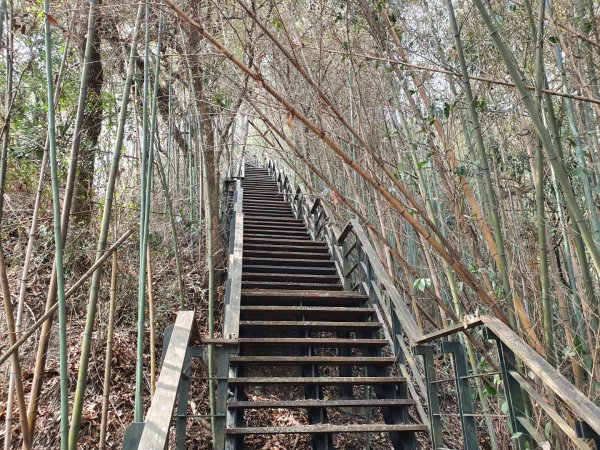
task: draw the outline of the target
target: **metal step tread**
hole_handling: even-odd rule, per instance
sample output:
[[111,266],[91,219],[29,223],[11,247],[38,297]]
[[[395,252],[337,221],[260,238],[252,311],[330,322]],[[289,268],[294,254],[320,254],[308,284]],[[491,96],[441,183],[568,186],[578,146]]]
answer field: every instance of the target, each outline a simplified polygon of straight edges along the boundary
[[274,219],[267,221],[262,216],[248,213],[244,215],[244,219],[245,223],[246,221],[258,223],[262,223],[277,222],[275,223],[286,222],[303,223],[305,222],[301,219],[294,218],[286,219]]
[[341,290],[344,287],[338,282],[333,282],[329,283],[325,282],[319,283],[297,282],[293,281],[288,282],[282,281],[266,281],[242,280],[242,288],[251,288],[274,289],[296,289],[300,290],[307,289]]
[[323,242],[308,240],[286,239],[280,239],[282,238],[272,240],[267,238],[261,237],[249,237],[244,239],[245,242],[250,243],[257,243],[280,244],[298,245],[315,246],[319,246],[324,247],[328,245]]
[[242,274],[242,281],[250,281],[248,280],[256,281],[280,281],[282,280],[303,282],[312,280],[322,282],[339,283],[339,279],[337,275],[333,274],[332,275],[314,274],[302,274],[280,273],[272,273],[272,274],[256,272],[248,272],[244,271]]
[[301,346],[324,347],[375,347],[384,347],[390,344],[386,339],[363,339],[341,338],[253,338],[238,338],[239,345],[260,346]]
[[230,356],[230,364],[254,364],[277,365],[324,365],[349,366],[392,365],[395,361],[395,357],[373,357],[351,356],[270,356]]
[[333,260],[327,259],[321,259],[299,258],[296,259],[292,258],[266,258],[262,257],[260,258],[247,256],[243,258],[243,263],[264,263],[267,261],[272,264],[291,265],[302,265],[329,266],[333,267],[335,264]]
[[240,328],[254,328],[259,327],[266,331],[270,329],[296,329],[339,330],[343,329],[353,331],[363,329],[377,329],[381,328],[381,324],[378,322],[355,322],[315,321],[240,321],[239,324]]
[[337,292],[314,290],[301,291],[291,290],[263,290],[259,289],[247,290],[243,289],[241,293],[242,297],[262,296],[277,297],[305,297],[318,298],[329,297],[355,299],[366,300],[369,298],[364,294],[351,291],[343,291]]
[[257,206],[243,206],[242,209],[243,212],[255,212],[261,215],[267,216],[275,216],[288,215],[294,218],[292,209],[289,206],[285,208],[269,208]]
[[[270,272],[272,271],[278,273],[311,273],[336,274],[335,266],[327,267],[293,266],[278,266],[250,264],[243,264],[243,270],[247,270],[253,272]],[[267,259],[264,263],[269,263]],[[262,256],[258,254],[254,256]]]
[[244,230],[250,229],[255,230],[259,230],[278,229],[276,230],[284,229],[303,230],[307,230],[306,226],[302,223],[292,224],[294,223],[265,223],[261,221],[260,222],[252,223],[245,222]]
[[272,231],[292,231],[296,232],[301,231],[307,232],[307,228],[302,224],[291,224],[287,223],[281,224],[276,224],[254,223],[244,223],[244,231],[261,231],[265,232]]
[[368,307],[336,307],[314,306],[284,306],[262,305],[257,306],[241,306],[241,312],[300,312],[298,313],[307,312],[316,312],[339,313],[341,314],[346,313],[358,313],[371,314],[375,312],[374,308]]
[[415,404],[414,399],[383,399],[373,398],[371,399],[339,399],[317,400],[289,400],[267,401],[231,401],[227,403],[228,408],[235,409],[241,408],[242,409],[283,408],[287,409],[298,408],[327,407],[360,407],[410,406]]
[[323,424],[301,425],[295,425],[291,427],[249,427],[227,428],[226,433],[232,435],[265,434],[307,434],[330,433],[353,433],[376,432],[408,432],[427,431],[427,426],[418,424],[390,424],[372,423],[370,424],[355,424],[343,425]]
[[[312,240],[308,233],[304,231],[284,230],[271,230],[268,232],[261,230],[252,230],[245,233],[246,237],[258,237],[291,239],[308,240]],[[270,245],[264,245],[262,249],[268,250],[270,249]],[[285,257],[285,252],[283,255],[279,255]]]
[[258,386],[281,385],[325,385],[329,386],[340,385],[379,385],[377,384],[398,385],[404,383],[405,377],[233,377],[228,380],[229,385],[249,385]]

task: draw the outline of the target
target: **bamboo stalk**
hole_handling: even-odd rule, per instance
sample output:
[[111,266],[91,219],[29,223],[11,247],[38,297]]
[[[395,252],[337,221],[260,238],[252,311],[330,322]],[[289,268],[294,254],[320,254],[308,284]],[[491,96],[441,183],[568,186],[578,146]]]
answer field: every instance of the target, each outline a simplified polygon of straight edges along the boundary
[[150,363],[150,395],[154,393],[156,385],[156,365],[155,338],[156,340],[155,331],[155,322],[154,293],[152,281],[153,277],[149,243],[147,246],[147,270],[148,298],[149,325]]
[[[0,225],[3,219],[4,195],[8,162],[8,153],[10,141],[11,115],[11,106],[13,91],[13,80],[14,70],[13,63],[14,39],[12,20],[13,9],[7,10],[6,2],[2,2],[2,24],[3,26],[5,12],[8,17],[9,26],[7,35],[6,52],[6,78],[4,112],[4,123],[2,129],[2,146],[0,154]],[[30,448],[31,442],[28,425],[25,399],[19,355],[15,352],[12,358],[11,369],[7,399],[5,447],[9,448],[12,435],[11,429],[14,397],[16,392],[24,450]],[[2,292],[9,341],[11,345],[15,343],[20,326],[20,315],[17,313],[17,323],[15,324],[13,309],[10,293],[10,288],[4,256],[4,249],[0,238],[0,288]],[[0,29],[0,41],[3,33]]]
[[[111,213],[114,196],[114,189],[118,172],[121,153],[123,145],[125,126],[127,115],[127,109],[135,64],[136,50],[141,18],[144,11],[142,3],[138,9],[132,40],[131,51],[128,64],[118,121],[117,135],[106,190],[101,227],[96,250],[96,262],[100,259],[105,250],[107,238],[110,226]],[[92,335],[94,326],[101,274],[97,269],[93,274],[89,292],[85,331],[80,361],[77,388],[75,394],[69,439],[69,446],[71,450],[76,450],[84,398]]]
[[[71,147],[67,179],[63,201],[63,207],[60,219],[62,243],[66,241],[77,172],[78,159],[85,113],[91,57],[93,46],[93,33],[95,25],[96,9],[96,0],[90,0],[90,6],[88,14],[88,30],[82,70],[73,140]],[[30,433],[33,439],[37,415],[38,399],[42,385],[47,351],[51,328],[53,320],[48,320],[44,324],[38,345],[35,368],[28,409]],[[57,268],[54,264],[52,272],[46,300],[46,313],[55,304],[57,295]],[[67,50],[65,47],[60,73],[61,74],[66,62]],[[58,80],[54,103],[56,104],[58,99]]]
[[163,191],[173,238],[174,249],[178,286],[180,307],[183,308],[186,303],[186,292],[181,261],[179,242],[171,198],[168,185],[168,181],[166,178],[164,168],[161,160],[160,151],[156,153],[156,162],[160,179],[163,187]]
[[115,320],[116,300],[117,296],[118,264],[118,257],[116,249],[112,254],[111,281],[108,319],[106,344],[105,363],[103,386],[103,392],[102,411],[100,427],[99,450],[104,450],[106,447],[106,439],[108,420],[108,408],[110,393],[110,382],[112,363],[112,354]]
[[148,154],[151,147],[149,135],[149,93],[150,76],[149,69],[150,37],[150,8],[148,0],[145,0],[145,36],[142,99],[143,103],[142,116],[142,128],[140,168],[140,237],[139,260],[137,318],[137,339],[135,381],[135,391],[134,422],[141,422],[143,418],[143,366],[145,309],[147,258],[147,229],[148,225],[149,203],[147,184],[147,178]]
[[47,115],[48,127],[49,155],[51,174],[55,251],[56,280],[58,304],[60,372],[60,448],[64,450],[68,448],[68,424],[69,401],[67,338],[67,326],[63,253],[64,249],[61,222],[59,182],[55,129],[53,70],[52,69],[52,52],[51,27],[49,18],[50,12],[50,0],[44,0],[43,4],[45,17],[44,23],[47,94],[48,111]]
[[[563,163],[555,151],[549,132],[541,119],[539,110],[535,105],[528,90],[525,86],[525,78],[518,66],[511,51],[505,43],[487,9],[481,0],[474,0],[475,5],[488,29],[496,47],[499,51],[509,73],[520,93],[524,105],[528,112],[542,143],[545,154],[553,169],[563,193],[567,207],[575,223],[578,227],[583,241],[587,250],[590,254],[595,271],[600,275],[600,251],[595,243],[578,203]],[[592,307],[595,316],[598,312],[598,303],[595,299]]]

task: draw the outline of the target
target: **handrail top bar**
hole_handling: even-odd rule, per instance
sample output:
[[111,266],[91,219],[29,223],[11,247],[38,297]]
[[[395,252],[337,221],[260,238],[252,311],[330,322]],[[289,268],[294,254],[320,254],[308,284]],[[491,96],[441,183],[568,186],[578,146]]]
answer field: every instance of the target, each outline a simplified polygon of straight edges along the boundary
[[234,213],[230,227],[232,226],[234,232],[230,239],[232,239],[231,246],[231,252],[229,256],[228,273],[228,279],[230,282],[228,286],[223,327],[223,336],[227,339],[236,339],[239,335],[239,321],[241,294],[241,285],[243,250],[244,219],[243,206],[243,188],[241,179],[237,179],[236,184],[233,209]]
[[166,351],[165,356],[151,404],[146,417],[145,423],[138,447],[145,450],[163,450],[168,440],[172,413],[176,400],[182,371],[184,367],[190,341],[199,339],[199,333],[195,317],[195,311],[179,311],[175,323]]
[[482,320],[484,325],[530,369],[538,377],[559,397],[582,419],[597,433],[600,434],[600,408],[596,405],[550,364],[502,321],[495,317],[483,316]]

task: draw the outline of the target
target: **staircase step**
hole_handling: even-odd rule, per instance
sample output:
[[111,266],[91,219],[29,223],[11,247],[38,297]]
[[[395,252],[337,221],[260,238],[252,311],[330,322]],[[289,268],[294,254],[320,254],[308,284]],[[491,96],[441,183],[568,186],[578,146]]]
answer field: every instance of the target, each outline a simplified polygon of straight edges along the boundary
[[301,315],[306,320],[321,320],[325,319],[330,320],[352,320],[368,318],[373,315],[375,309],[368,307],[349,307],[295,306],[252,305],[254,306],[241,306],[241,314],[244,320],[250,320],[257,319],[262,320],[275,317],[280,318],[283,316],[288,318]]
[[279,214],[283,213],[288,214],[292,214],[292,210],[289,205],[281,206],[256,205],[249,205],[245,204],[242,206],[243,212],[248,211],[256,211],[261,214]]
[[358,424],[340,425],[324,424],[302,425],[295,425],[291,427],[249,427],[227,428],[226,433],[232,435],[274,434],[308,434],[343,433],[365,433],[370,432],[374,433],[383,432],[408,432],[427,431],[426,425],[408,424],[383,424],[373,423],[371,424]]
[[233,409],[299,409],[319,407],[321,408],[334,407],[406,407],[414,405],[415,401],[411,399],[381,399],[374,398],[370,399],[343,399],[321,400],[291,400],[269,401],[231,401],[227,403],[228,408]]
[[242,298],[260,298],[274,301],[281,298],[287,298],[300,299],[303,301],[311,299],[318,301],[326,301],[327,299],[344,300],[361,304],[365,302],[370,298],[365,295],[357,292],[345,291],[334,292],[328,291],[309,290],[301,291],[292,291],[283,289],[279,290],[261,289],[242,289]]
[[276,342],[271,338],[253,338],[239,338],[238,340],[240,345],[259,346],[273,346],[274,344],[278,346],[310,346],[314,348],[355,348],[370,347],[381,348],[390,344],[386,339],[363,339],[341,338],[277,338]]
[[262,273],[283,273],[306,274],[323,274],[332,275],[337,273],[335,267],[321,267],[299,266],[277,266],[267,265],[270,261],[263,261],[261,266],[260,264],[245,264],[243,269],[255,273],[261,272]]
[[280,259],[285,256],[287,259],[296,258],[305,259],[309,259],[332,260],[329,254],[324,252],[320,253],[306,252],[292,252],[272,251],[269,249],[264,249],[258,250],[245,248],[243,253],[245,257],[259,258],[257,257],[266,258],[275,258]]
[[277,188],[276,187],[272,188],[253,186],[246,186],[243,190],[244,194],[248,193],[249,194],[270,195],[274,195],[279,193]]
[[285,219],[287,218],[270,218],[267,220],[263,217],[259,215],[258,216],[249,214],[244,214],[244,223],[255,224],[280,224],[282,225],[290,223],[291,224],[299,224],[304,225],[304,223],[301,219],[291,218]]
[[[259,188],[248,188],[244,189],[244,199],[248,197],[253,195],[267,198],[273,198],[280,195],[283,199],[283,193],[278,191],[278,188],[274,187],[276,188],[262,190]],[[257,192],[257,190],[260,191],[261,192]]]
[[257,209],[249,209],[244,207],[243,210],[244,213],[250,213],[254,214],[259,215],[265,218],[295,218],[291,210],[287,211],[269,211]]
[[275,247],[280,247],[284,249],[296,247],[313,248],[319,248],[328,250],[327,244],[323,242],[309,240],[297,239],[286,239],[282,238],[274,239],[269,239],[258,237],[246,237],[244,240],[244,244],[252,244],[264,246],[268,245]]
[[278,280],[293,281],[297,281],[301,282],[306,281],[317,281],[321,283],[339,283],[339,278],[335,275],[307,274],[292,274],[284,273],[272,274],[249,272],[243,272],[243,281],[274,281]]
[[244,197],[243,205],[250,206],[259,206],[280,207],[278,206],[285,207],[290,207],[289,203],[283,200],[271,200],[255,199],[251,199]]
[[311,283],[275,281],[246,281],[242,280],[242,289],[278,289],[301,290],[311,289],[322,290],[343,290],[343,286],[341,284],[327,283]]
[[281,232],[265,233],[258,231],[252,231],[246,232],[244,229],[244,235],[249,238],[256,237],[261,237],[267,239],[310,239],[310,236],[306,233],[299,233],[291,231],[285,232]]
[[[269,264],[279,264],[289,266],[299,266],[332,267],[334,266],[334,262],[330,260],[316,259],[304,259],[282,258],[269,258],[268,260]],[[266,258],[243,257],[243,264],[249,263],[249,265],[256,264],[264,264]]]
[[283,224],[285,225],[270,224],[266,224],[259,227],[254,224],[249,224],[245,223],[244,226],[244,234],[252,233],[254,237],[260,236],[260,234],[269,234],[269,235],[285,233],[308,235],[307,229],[303,225]]
[[353,331],[376,330],[382,327],[379,322],[354,322],[314,321],[240,321],[240,329],[253,330],[258,329],[262,331],[285,330],[293,330],[346,331]]
[[316,385],[327,386],[354,385],[399,385],[405,382],[405,378],[401,377],[233,377],[228,380],[230,385],[260,386],[281,385],[308,385],[312,386]]
[[396,357],[377,357],[335,356],[272,356],[234,356],[230,357],[230,363],[237,365],[264,365],[268,366],[279,365],[305,365],[328,366],[354,366],[358,367],[371,366],[388,366],[394,364]]
[[307,229],[303,222],[293,223],[276,223],[278,222],[270,223],[266,223],[262,221],[256,222],[244,221],[244,230],[264,230],[275,229],[282,230],[280,229],[299,230],[306,231]]

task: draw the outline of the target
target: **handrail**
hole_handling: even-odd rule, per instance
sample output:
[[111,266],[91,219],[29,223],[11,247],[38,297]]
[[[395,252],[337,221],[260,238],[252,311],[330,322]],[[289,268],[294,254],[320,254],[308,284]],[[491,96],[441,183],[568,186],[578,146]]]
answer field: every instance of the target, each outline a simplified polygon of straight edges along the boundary
[[[215,423],[215,431],[213,448],[221,449],[225,447],[225,430],[229,420],[230,412],[226,406],[228,394],[228,378],[235,375],[235,368],[231,367],[229,363],[230,355],[238,352],[239,324],[240,314],[243,249],[244,221],[242,176],[236,180],[233,201],[232,215],[230,219],[229,230],[229,248],[228,275],[225,290],[225,299],[222,337],[230,343],[219,351],[218,361],[217,400],[216,404],[217,412],[217,419]],[[243,168],[240,175],[244,175]]]
[[485,327],[489,330],[506,346],[537,376],[563,401],[584,420],[596,433],[600,434],[600,409],[588,398],[564,377],[558,370],[553,367],[510,328],[497,318],[484,316],[482,320]]
[[226,287],[223,333],[224,338],[235,339],[239,336],[239,318],[241,295],[241,279],[243,251],[244,214],[242,209],[243,199],[243,191],[241,180],[237,179],[233,202],[233,211],[230,223],[229,238],[229,256],[228,275]]
[[179,391],[182,374],[189,356],[188,351],[190,343],[199,340],[199,333],[195,319],[194,311],[179,311],[168,344],[156,387],[146,418],[140,440],[137,448],[148,450],[164,450],[167,445],[173,410]]
[[[331,212],[318,196],[312,203],[302,186],[298,185],[293,189],[287,175],[270,159],[267,166],[278,184],[279,190],[291,204],[294,214],[305,221],[313,238],[326,241],[331,248],[337,267],[347,289],[359,287],[367,293],[372,303],[379,305],[389,328],[393,329],[395,340],[404,336],[408,339],[411,349],[407,348],[403,342],[397,341],[396,352],[414,351],[419,347],[419,354],[425,355],[423,347],[477,327],[483,327],[489,338],[497,340],[498,354],[502,368],[504,391],[507,398],[511,423],[517,448],[529,448],[533,437],[526,434],[533,428],[522,424],[527,421],[522,395],[533,393],[528,397],[537,403],[549,417],[578,448],[586,449],[590,448],[581,438],[595,439],[600,446],[600,408],[576,388],[567,378],[554,368],[516,333],[498,319],[486,316],[469,319],[463,323],[455,324],[425,335],[420,331],[412,314],[380,260],[367,234],[356,218],[351,220],[339,231]],[[523,363],[543,384],[550,392],[565,403],[579,420],[576,432],[561,415],[544,400],[545,392],[539,394],[528,381],[517,373],[517,359]],[[439,438],[441,430],[432,430],[431,436]],[[428,394],[429,401],[438,401]],[[447,346],[445,352],[451,352],[451,346]],[[454,358],[465,356],[452,353]],[[358,281],[357,285],[352,286],[352,280]],[[353,262],[350,258],[351,254],[356,255]],[[424,356],[426,367],[428,362]]]

